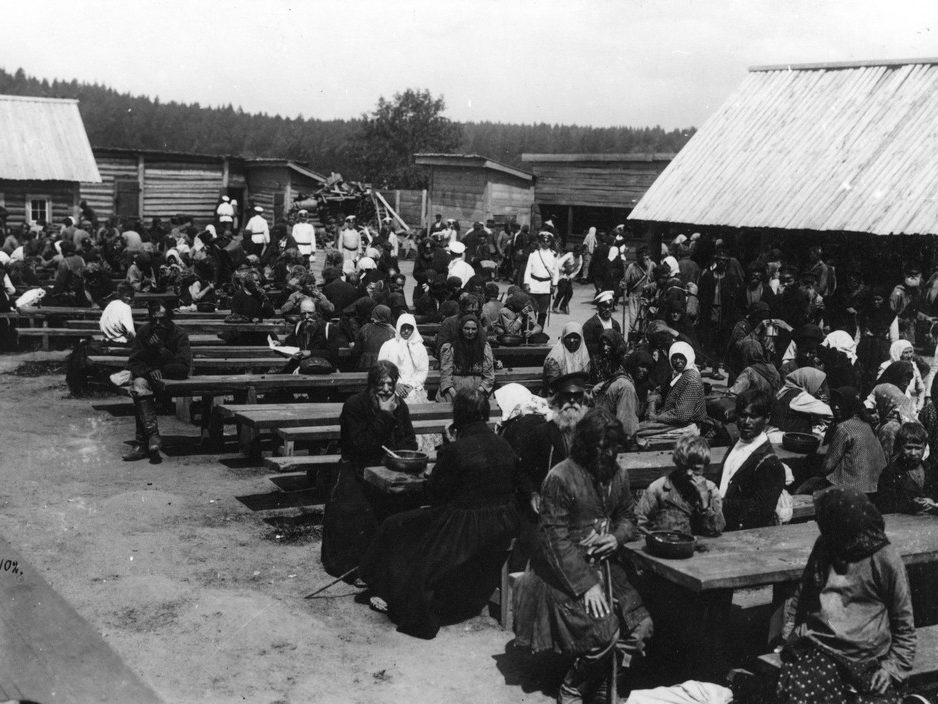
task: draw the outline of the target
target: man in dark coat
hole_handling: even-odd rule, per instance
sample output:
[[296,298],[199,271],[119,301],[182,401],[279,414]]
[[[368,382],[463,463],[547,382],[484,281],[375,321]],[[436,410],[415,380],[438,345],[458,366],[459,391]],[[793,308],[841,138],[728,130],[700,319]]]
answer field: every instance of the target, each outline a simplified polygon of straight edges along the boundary
[[138,329],[128,361],[128,367],[132,377],[130,394],[135,406],[136,430],[134,445],[130,453],[123,457],[128,462],[150,457],[153,462],[159,461],[161,443],[153,394],[161,392],[163,379],[186,379],[191,371],[192,358],[188,335],[172,321],[172,304],[153,301],[148,304],[148,321]]
[[599,352],[600,338],[604,330],[611,329],[622,335],[621,325],[612,317],[614,295],[612,291],[602,291],[594,299],[598,312],[583,324],[583,338],[590,356],[593,357]]
[[[620,545],[638,538],[634,514],[634,502],[627,470],[618,464],[617,457],[628,441],[620,423],[606,409],[593,409],[577,424],[569,457],[551,469],[541,488],[540,515],[540,540],[530,566],[516,586],[514,627],[516,644],[536,651],[553,650],[576,656],[564,678],[557,699],[561,704],[608,699],[601,690],[608,677],[611,657],[621,657],[626,668],[634,655],[641,654],[652,632],[651,616],[629,580],[619,552]],[[612,603],[607,600],[607,589],[613,594]]]
[[341,311],[357,300],[360,296],[359,290],[353,285],[345,281],[339,270],[330,268],[323,271],[323,276],[325,283],[322,290],[327,299],[333,304],[335,311]]

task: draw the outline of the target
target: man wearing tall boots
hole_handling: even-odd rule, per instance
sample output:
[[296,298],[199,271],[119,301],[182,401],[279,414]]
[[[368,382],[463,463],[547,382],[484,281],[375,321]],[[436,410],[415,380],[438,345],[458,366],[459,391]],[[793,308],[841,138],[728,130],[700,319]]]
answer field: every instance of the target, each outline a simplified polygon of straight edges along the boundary
[[136,423],[136,433],[133,449],[123,459],[127,461],[135,461],[149,457],[154,463],[160,460],[161,439],[159,433],[154,395],[162,390],[164,379],[184,379],[189,376],[192,364],[192,358],[188,335],[172,321],[172,311],[175,306],[168,302],[151,301],[148,306],[148,321],[138,329],[128,362],[128,367],[132,377],[130,392],[135,407]]

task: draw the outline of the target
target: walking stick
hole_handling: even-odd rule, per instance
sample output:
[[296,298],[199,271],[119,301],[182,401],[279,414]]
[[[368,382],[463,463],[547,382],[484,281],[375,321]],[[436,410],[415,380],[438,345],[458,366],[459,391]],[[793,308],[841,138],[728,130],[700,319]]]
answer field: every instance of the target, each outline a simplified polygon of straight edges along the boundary
[[[610,675],[608,704],[618,704],[617,682],[618,672],[618,656],[616,650],[616,644],[614,643],[612,648],[611,669]],[[611,568],[608,558],[603,563],[603,575],[605,583],[606,596],[610,609],[614,609],[611,574]]]
[[358,566],[353,567],[337,578],[317,589],[313,592],[305,596],[304,599],[309,599],[317,595],[323,591],[348,577],[358,570]]

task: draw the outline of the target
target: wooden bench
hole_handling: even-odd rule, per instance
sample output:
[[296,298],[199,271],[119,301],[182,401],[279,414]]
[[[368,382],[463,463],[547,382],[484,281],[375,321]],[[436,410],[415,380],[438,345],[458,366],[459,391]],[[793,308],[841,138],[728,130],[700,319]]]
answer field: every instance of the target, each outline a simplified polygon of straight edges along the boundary
[[[935,683],[938,679],[938,625],[916,628],[917,642],[914,663],[908,679],[909,685],[914,688]],[[781,661],[778,653],[772,652],[760,656],[755,660],[754,668],[758,674],[764,675],[771,680],[775,679],[780,671]]]
[[[282,442],[281,455],[288,456],[295,454],[295,442],[312,442],[341,439],[341,427],[337,424],[324,425],[278,428],[275,432]],[[420,435],[426,434],[441,433],[449,422],[449,418],[441,419],[411,420],[415,434]],[[489,422],[490,427],[494,427],[494,422]]]
[[[203,319],[176,317],[174,323],[188,333],[215,334],[223,332],[253,332],[269,334],[286,334],[292,326],[284,321],[247,322],[235,323],[227,323],[222,320]],[[84,330],[97,330],[99,325],[97,320],[69,320],[65,322],[66,328]]]
[[[42,327],[20,328],[16,329],[17,338],[40,337],[43,351],[50,349],[50,339],[82,339],[86,338],[100,341],[104,341],[104,336],[96,326],[92,328],[81,329]],[[190,343],[202,345],[215,345],[220,346],[225,343],[214,335],[207,335],[195,334],[189,336]],[[129,348],[126,349],[129,355]]]
[[[278,355],[255,357],[236,357],[232,358],[218,357],[193,357],[193,370],[198,373],[206,375],[240,373],[265,373],[274,370],[278,371],[284,367],[287,362],[287,358]],[[127,356],[111,356],[91,355],[88,360],[97,366],[114,369],[124,369],[127,365]]]
[[[45,580],[9,543],[0,538],[0,593],[0,617],[4,626],[0,631],[0,683],[5,694],[25,700],[71,704],[95,702],[158,704],[162,701],[123,661],[99,633],[61,596]],[[8,560],[16,564],[19,575],[3,568]]]

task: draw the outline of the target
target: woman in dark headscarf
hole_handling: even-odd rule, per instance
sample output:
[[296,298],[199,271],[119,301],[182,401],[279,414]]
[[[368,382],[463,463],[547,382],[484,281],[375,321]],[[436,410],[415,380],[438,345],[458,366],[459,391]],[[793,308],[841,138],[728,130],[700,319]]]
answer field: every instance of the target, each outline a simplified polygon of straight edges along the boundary
[[655,386],[651,374],[656,364],[656,360],[651,353],[644,349],[638,348],[628,355],[623,362],[625,370],[632,380],[639,403],[638,415],[640,419],[644,418],[649,391]]
[[916,420],[915,410],[911,400],[896,385],[889,383],[881,383],[876,385],[866,402],[867,407],[871,406],[875,409],[878,419],[875,431],[884,451],[887,462],[892,460],[895,437],[902,423]]
[[[833,487],[815,497],[816,518],[820,532],[803,573],[792,624],[786,624],[786,643],[781,653],[782,667],[777,686],[778,704],[841,703],[849,700],[864,704],[899,703],[900,697],[897,688],[906,678],[913,665],[916,640],[912,603],[905,569],[899,554],[886,537],[883,518],[865,495],[857,490]],[[857,691],[856,699],[847,697],[850,687]]]
[[396,337],[396,331],[391,322],[391,309],[384,305],[374,305],[371,311],[370,321],[360,328],[355,337],[354,351],[359,357],[358,370],[369,370],[378,359],[379,353],[383,344]]
[[777,393],[782,384],[781,376],[774,366],[766,358],[762,345],[752,337],[745,337],[737,345],[738,356],[743,368],[733,385],[729,390],[730,394],[738,395],[749,388],[756,388],[771,396]]
[[451,401],[460,388],[476,388],[489,396],[494,388],[495,377],[493,352],[481,329],[481,323],[475,314],[467,314],[460,317],[457,337],[450,342],[444,343],[440,349],[440,383],[437,399]]

